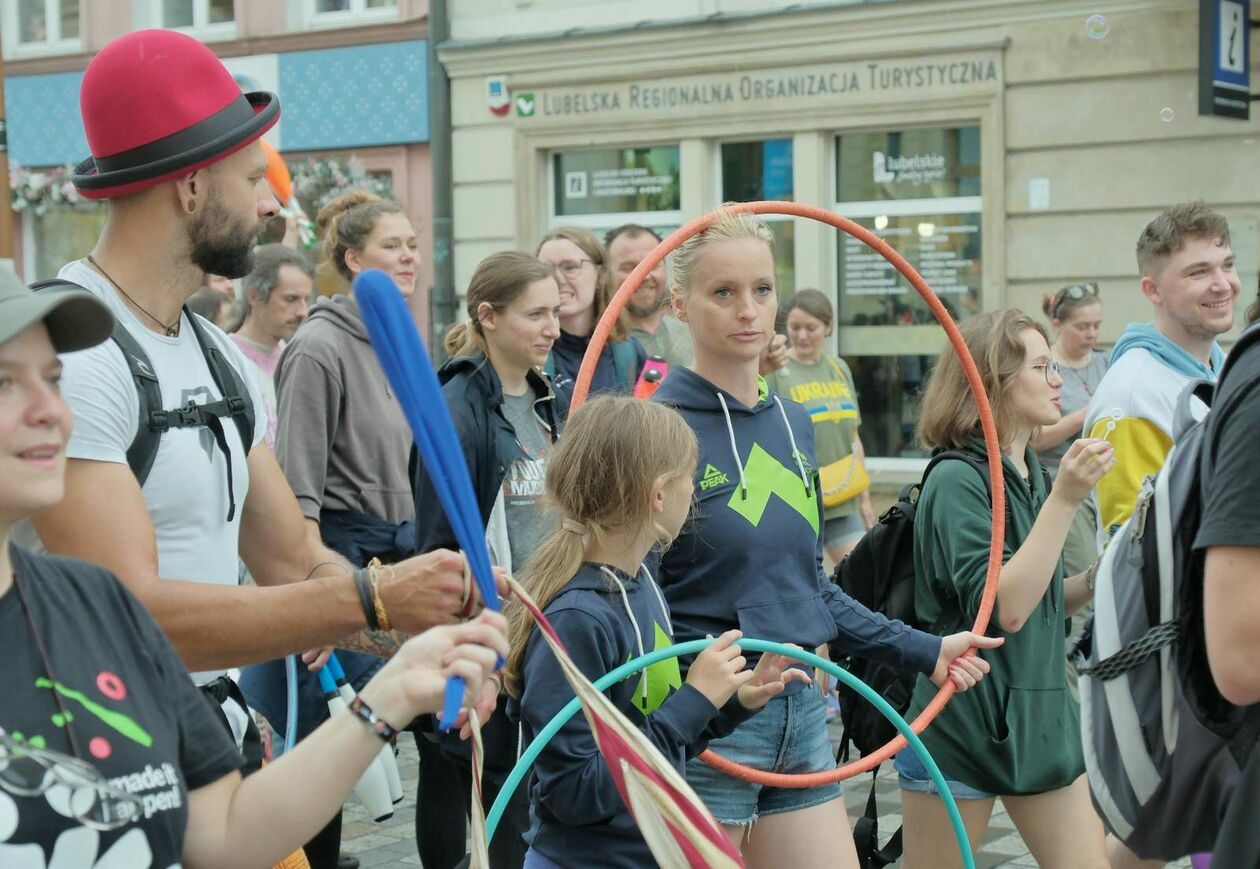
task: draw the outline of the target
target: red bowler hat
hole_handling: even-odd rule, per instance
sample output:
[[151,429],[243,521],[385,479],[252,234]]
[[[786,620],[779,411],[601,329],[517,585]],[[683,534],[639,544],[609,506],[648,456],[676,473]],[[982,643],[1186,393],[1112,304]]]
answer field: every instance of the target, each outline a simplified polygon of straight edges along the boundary
[[90,199],[104,199],[133,193],[188,173],[222,159],[261,137],[280,117],[279,97],[267,92],[242,93],[236,81],[210,49],[189,35],[167,30],[140,30],[113,41],[92,59],[83,76],[80,98],[83,123],[92,156],[78,165],[71,179],[81,195]]

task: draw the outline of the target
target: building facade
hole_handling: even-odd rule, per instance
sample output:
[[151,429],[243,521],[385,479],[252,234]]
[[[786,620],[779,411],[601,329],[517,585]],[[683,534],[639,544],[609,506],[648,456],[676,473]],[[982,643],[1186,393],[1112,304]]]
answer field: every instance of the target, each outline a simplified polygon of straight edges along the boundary
[[[210,45],[245,88],[278,91],[283,107],[281,121],[266,135],[291,167],[316,162],[333,177],[351,167],[389,188],[415,221],[424,258],[412,307],[422,327],[428,322],[428,289],[432,283],[430,226],[425,219],[431,200],[427,50],[427,0],[278,0],[271,2],[221,0],[0,0],[0,24],[5,62],[5,99],[10,165],[25,184],[68,185],[62,173],[89,154],[80,118],[78,92],[83,70],[94,53],[118,36],[142,28],[165,27],[184,31]],[[86,254],[104,221],[103,205],[65,203],[60,196],[42,197],[39,207],[23,208],[15,225],[15,257],[20,274],[30,281],[51,276],[65,262]],[[320,285],[322,290],[336,289],[336,277]]]
[[[531,250],[549,226],[578,223],[601,232],[629,219],[669,231],[727,201],[782,199],[829,208],[879,235],[921,272],[956,317],[1012,305],[1040,315],[1042,296],[1069,282],[1097,280],[1105,306],[1104,341],[1114,340],[1127,322],[1150,317],[1138,290],[1134,247],[1141,227],[1168,203],[1202,198],[1229,216],[1248,303],[1256,285],[1260,180],[1245,168],[1260,155],[1260,123],[1197,117],[1197,0],[916,0],[792,3],[739,0],[640,0],[630,4],[582,0],[454,0],[451,9],[451,41],[439,48],[452,83],[455,286],[464,286],[480,258],[504,247]],[[856,372],[863,415],[862,435],[878,477],[886,481],[912,477],[923,464],[913,438],[915,396],[945,336],[913,289],[879,256],[852,238],[811,220],[775,219],[780,296],[808,286],[825,290],[838,307],[837,348]]]

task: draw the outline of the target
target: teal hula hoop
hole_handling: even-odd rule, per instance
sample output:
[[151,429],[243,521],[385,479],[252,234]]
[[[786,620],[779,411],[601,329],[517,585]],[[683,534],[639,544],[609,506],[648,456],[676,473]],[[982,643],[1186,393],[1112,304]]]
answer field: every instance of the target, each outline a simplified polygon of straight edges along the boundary
[[[962,856],[964,869],[976,869],[965,828],[955,802],[942,774],[920,739],[907,722],[874,690],[835,663],[800,648],[760,639],[742,638],[737,643],[745,650],[779,654],[823,670],[855,690],[891,722],[906,740],[930,775],[945,806]],[[552,718],[523,753],[502,787],[490,811],[487,821],[487,843],[492,839],[508,801],[539,755],[554,736],[579,710],[580,704],[576,696]],[[704,639],[680,643],[642,655],[611,671],[593,683],[600,691],[662,660],[698,653],[715,640]]]

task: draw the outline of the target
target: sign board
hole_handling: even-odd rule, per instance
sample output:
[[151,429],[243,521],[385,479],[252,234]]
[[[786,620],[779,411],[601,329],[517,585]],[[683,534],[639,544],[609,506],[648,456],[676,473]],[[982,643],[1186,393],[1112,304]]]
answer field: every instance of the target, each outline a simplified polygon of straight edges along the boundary
[[679,146],[670,145],[641,148],[588,150],[562,152],[555,155],[555,212],[556,216],[679,210],[680,200]]
[[1199,114],[1203,116],[1218,116],[1249,120],[1251,96],[1249,74],[1250,67],[1249,50],[1250,0],[1200,0]]

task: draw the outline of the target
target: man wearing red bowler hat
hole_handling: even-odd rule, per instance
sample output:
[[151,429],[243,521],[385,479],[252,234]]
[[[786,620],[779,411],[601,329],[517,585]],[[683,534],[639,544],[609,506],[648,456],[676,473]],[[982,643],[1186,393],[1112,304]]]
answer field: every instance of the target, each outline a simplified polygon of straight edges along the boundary
[[[401,562],[385,572],[356,574],[307,530],[295,498],[263,439],[267,420],[245,357],[222,332],[182,309],[207,272],[234,278],[250,273],[259,225],[279,212],[266,177],[267,161],[258,139],[279,119],[279,100],[271,93],[243,93],[211,50],[185,34],[149,29],[109,43],[89,64],[80,89],[83,120],[92,156],[79,166],[72,180],[84,197],[108,201],[106,226],[89,256],[63,267],[60,278],[83,286],[103,300],[119,322],[114,341],[65,357],[62,390],[74,413],[74,433],[67,448],[66,498],[34,523],[48,550],[89,559],[114,571],[153,613],[198,681],[218,700],[239,745],[249,724],[228,669],[328,644],[388,655],[403,635],[455,620],[463,602],[463,563],[457,553],[439,552]],[[238,553],[260,587],[238,585]],[[155,381],[161,391],[142,418],[143,391]],[[157,447],[137,469],[135,459],[156,439]]]

